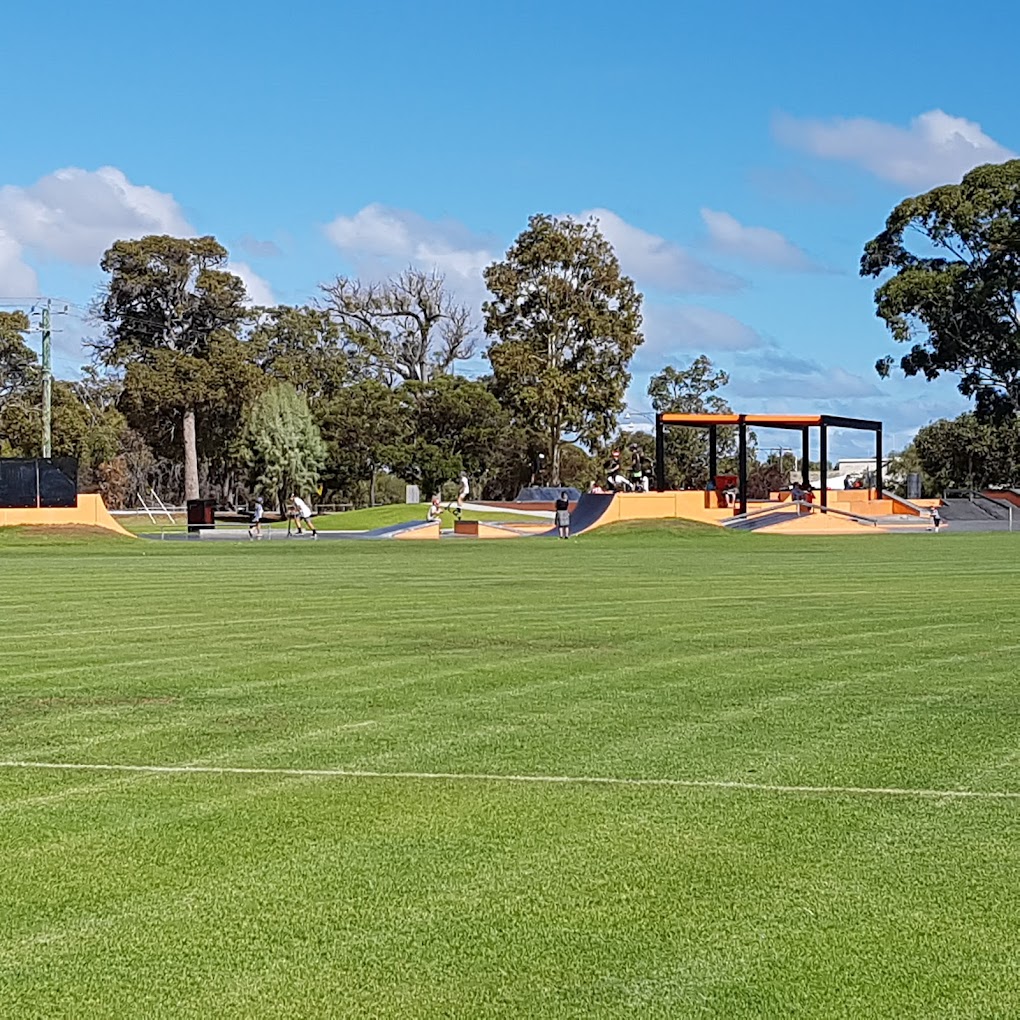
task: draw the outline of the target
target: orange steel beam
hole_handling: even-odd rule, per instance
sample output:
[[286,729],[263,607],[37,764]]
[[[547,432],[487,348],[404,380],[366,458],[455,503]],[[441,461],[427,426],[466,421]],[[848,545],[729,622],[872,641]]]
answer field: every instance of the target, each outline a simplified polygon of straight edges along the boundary
[[[695,414],[666,412],[661,415],[662,422],[666,424],[676,424],[692,426],[733,425],[739,424],[741,416],[736,414]],[[822,417],[818,415],[749,414],[742,417],[746,423],[752,425],[783,425],[791,427],[818,426],[822,424]]]

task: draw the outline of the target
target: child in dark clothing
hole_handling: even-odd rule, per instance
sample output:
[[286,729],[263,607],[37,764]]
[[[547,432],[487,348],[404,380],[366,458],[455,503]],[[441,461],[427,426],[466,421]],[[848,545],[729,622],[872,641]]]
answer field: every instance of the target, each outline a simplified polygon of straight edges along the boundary
[[569,536],[570,519],[569,502],[568,495],[566,491],[562,491],[559,498],[555,502],[555,521],[558,532],[558,537],[566,540]]

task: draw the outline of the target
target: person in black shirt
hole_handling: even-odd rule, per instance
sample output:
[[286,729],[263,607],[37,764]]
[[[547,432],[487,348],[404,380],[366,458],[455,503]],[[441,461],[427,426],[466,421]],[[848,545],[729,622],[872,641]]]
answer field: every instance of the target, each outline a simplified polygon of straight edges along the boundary
[[631,459],[630,476],[629,480],[632,486],[635,491],[643,491],[644,487],[643,482],[644,472],[641,458],[639,450],[636,444],[632,444],[630,448]]
[[567,539],[569,535],[570,520],[569,501],[568,495],[566,491],[562,491],[559,498],[555,502],[555,523],[558,530],[558,537],[562,539]]
[[631,491],[632,487],[630,482],[624,477],[621,464],[621,456],[619,452],[614,450],[607,468],[607,482],[609,487],[609,491],[614,492]]

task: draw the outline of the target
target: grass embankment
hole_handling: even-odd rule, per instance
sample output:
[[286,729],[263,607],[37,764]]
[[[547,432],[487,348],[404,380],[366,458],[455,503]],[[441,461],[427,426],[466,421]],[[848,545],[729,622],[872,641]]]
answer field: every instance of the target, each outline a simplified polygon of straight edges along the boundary
[[[0,767],[1,860],[0,985],[4,1018],[229,1017],[1008,1017],[1020,1002],[1017,801],[979,795],[1020,790],[1015,768],[1020,696],[1015,590],[1020,578],[1015,540],[1009,535],[875,536],[800,539],[659,526],[599,531],[571,542],[161,544],[112,540],[43,548],[10,541],[0,573],[0,705],[6,761],[320,769],[547,777],[653,778],[742,787],[228,773],[128,773]],[[907,796],[854,789],[964,790],[979,796]]]

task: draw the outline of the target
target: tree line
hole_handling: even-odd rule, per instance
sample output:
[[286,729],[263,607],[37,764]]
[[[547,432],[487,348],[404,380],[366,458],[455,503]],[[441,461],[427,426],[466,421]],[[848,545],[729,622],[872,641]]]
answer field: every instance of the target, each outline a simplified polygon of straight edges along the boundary
[[[543,462],[545,483],[586,487],[599,476],[605,451],[635,438],[619,430],[631,359],[641,342],[641,297],[596,224],[536,214],[506,253],[483,273],[489,291],[480,322],[452,295],[441,274],[411,267],[382,282],[340,276],[322,285],[317,299],[302,306],[249,307],[242,281],[228,270],[228,251],[215,239],[154,236],[115,242],[99,262],[106,279],[93,304],[92,360],[77,380],[57,380],[53,393],[53,453],[78,458],[81,487],[100,491],[112,507],[132,504],[152,488],[170,502],[205,496],[231,503],[257,492],[281,506],[291,491],[314,493],[320,502],[370,503],[403,499],[405,483],[417,484],[425,497],[465,470],[488,498],[512,498]],[[40,366],[26,339],[30,321],[22,312],[0,313],[0,454],[38,456],[40,431]],[[673,410],[683,370],[667,367],[655,407]],[[475,357],[489,369],[470,379],[460,369]]]
[[[386,280],[368,282],[342,275],[320,286],[317,298],[302,306],[249,307],[242,281],[227,270],[228,251],[214,239],[155,236],[115,242],[100,260],[105,281],[93,305],[92,360],[78,378],[53,385],[53,453],[78,458],[81,483],[121,507],[153,488],[170,501],[207,495],[227,503],[257,491],[277,502],[293,489],[316,493],[320,502],[364,503],[402,499],[405,482],[419,485],[424,497],[465,470],[485,498],[512,498],[542,461],[547,483],[585,487],[599,477],[609,449],[633,446],[650,456],[652,440],[645,429],[620,429],[631,360],[643,340],[640,295],[595,223],[538,215],[483,275],[489,293],[479,319],[450,293],[441,274],[410,268]],[[882,232],[866,244],[859,272],[882,279],[875,293],[876,311],[895,341],[909,345],[897,366],[907,377],[953,375],[975,409],[957,419],[927,425],[895,460],[899,469],[923,474],[927,495],[949,488],[1020,484],[1020,159],[974,169],[960,181],[904,200],[892,211]],[[40,366],[25,337],[31,325],[23,312],[0,312],[0,456],[35,456],[40,449]],[[647,393],[654,411],[729,411],[721,393],[729,378],[702,355],[688,366],[666,366],[652,377]],[[667,434],[667,485],[697,488],[708,479],[704,433],[679,429]],[[735,436],[720,430],[720,470],[732,470]],[[776,464],[758,464],[755,450],[750,457],[766,489]],[[885,377],[898,363],[886,356],[875,367]]]

